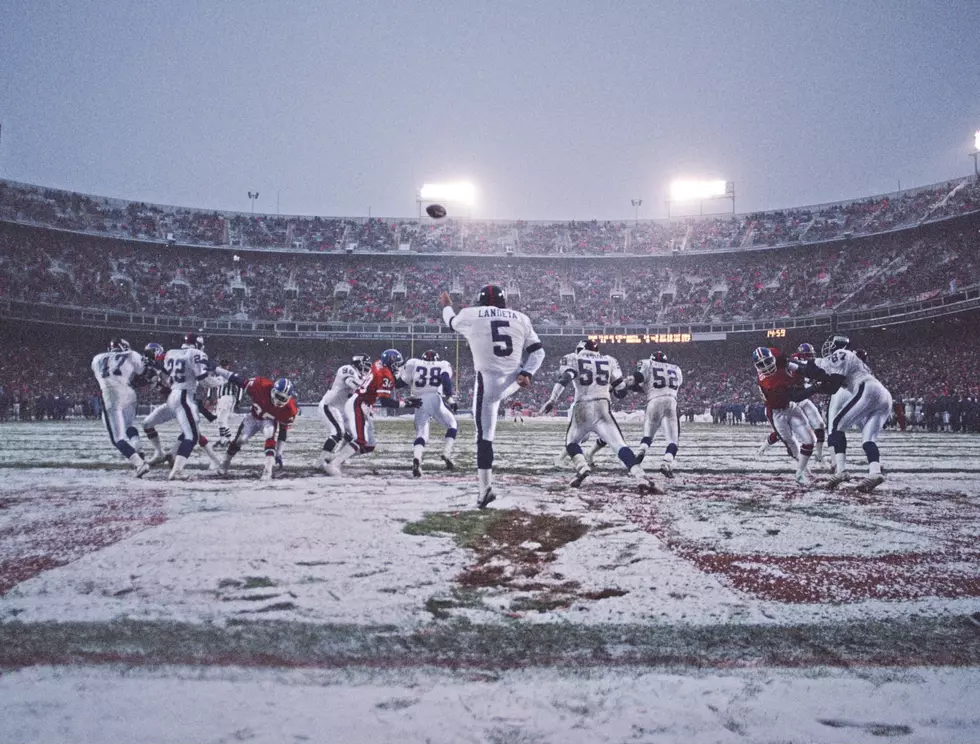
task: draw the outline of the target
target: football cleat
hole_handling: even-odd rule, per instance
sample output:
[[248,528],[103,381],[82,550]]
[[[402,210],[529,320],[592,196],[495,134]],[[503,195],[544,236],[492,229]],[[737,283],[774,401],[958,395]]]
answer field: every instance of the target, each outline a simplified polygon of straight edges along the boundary
[[342,477],[342,472],[339,466],[331,462],[323,462],[321,465],[322,470],[328,475],[334,477]]
[[204,348],[204,337],[195,333],[189,333],[184,336],[182,344],[182,348],[195,348],[201,350]]
[[178,470],[171,470],[168,476],[168,480],[171,481],[179,480],[184,481],[188,480],[190,476],[188,472],[182,469]]
[[499,286],[490,284],[481,288],[478,294],[476,304],[482,306],[491,306],[501,308],[506,308],[506,298],[503,290]]
[[454,461],[449,457],[445,455],[442,455],[442,459],[444,463],[447,470],[454,470],[455,466]]
[[757,451],[757,456],[761,456],[765,455],[768,450],[770,446],[767,438],[760,446]]
[[635,461],[637,465],[641,465],[646,455],[647,449],[645,448],[640,448],[635,454]]
[[154,456],[147,461],[150,466],[166,462],[172,465],[173,461],[173,455],[168,453],[161,453]]
[[422,353],[421,359],[425,361],[432,362],[436,362],[441,361],[441,357],[438,352],[432,349],[429,349]]
[[382,354],[380,359],[382,366],[388,369],[394,374],[404,365],[404,359],[400,352],[394,349],[387,349]]
[[478,509],[484,509],[492,502],[496,499],[495,495],[493,492],[492,487],[488,487],[478,499],[477,504]]
[[591,469],[585,468],[577,473],[570,483],[570,486],[574,488],[578,488],[591,473]]
[[668,478],[674,478],[672,463],[667,461],[662,461],[660,468],[660,473]]
[[412,467],[412,473],[413,477],[418,478],[422,476],[421,466],[420,462],[418,458],[413,458]]
[[771,349],[767,347],[757,347],[752,354],[753,363],[758,373],[764,377],[771,375],[777,371],[777,360],[775,355]]
[[144,461],[136,468],[135,475],[137,479],[141,478],[150,471],[150,466],[148,462]]
[[850,472],[845,470],[843,471],[835,472],[833,476],[827,481],[826,488],[829,490],[833,490],[840,486],[841,484],[850,479]]
[[274,384],[270,393],[271,401],[273,405],[280,408],[286,406],[294,394],[294,387],[290,380],[286,378],[279,378]]
[[884,477],[880,474],[875,475],[870,475],[860,481],[856,488],[863,493],[869,493],[884,482]]
[[130,350],[130,343],[124,339],[116,337],[111,339],[108,345],[108,351],[113,352],[125,352]]
[[813,482],[805,472],[799,472],[795,474],[795,481],[800,485],[805,487],[809,487]]
[[651,480],[643,478],[639,480],[638,487],[638,491],[640,494],[659,495],[666,493],[661,489]]

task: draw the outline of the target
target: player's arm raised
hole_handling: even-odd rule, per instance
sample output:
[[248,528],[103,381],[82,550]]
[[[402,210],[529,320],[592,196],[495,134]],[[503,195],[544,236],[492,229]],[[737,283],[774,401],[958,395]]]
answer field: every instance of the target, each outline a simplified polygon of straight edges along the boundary
[[216,366],[213,371],[215,375],[233,383],[239,387],[239,397],[243,391],[244,392],[249,381],[239,374],[231,371],[220,366]]

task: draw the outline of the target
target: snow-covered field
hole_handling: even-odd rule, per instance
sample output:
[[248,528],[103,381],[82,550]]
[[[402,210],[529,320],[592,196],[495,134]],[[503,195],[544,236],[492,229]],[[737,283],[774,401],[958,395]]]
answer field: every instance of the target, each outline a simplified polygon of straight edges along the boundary
[[[566,487],[571,473],[555,466],[564,438],[564,420],[538,419],[498,427],[497,502],[477,512],[471,424],[462,423],[457,471],[449,472],[431,455],[418,481],[410,474],[411,421],[379,419],[379,452],[350,462],[345,478],[331,480],[312,467],[323,436],[316,418],[305,415],[291,435],[284,468],[271,483],[260,483],[261,446],[250,443],[226,479],[197,466],[189,483],[168,483],[162,468],[137,481],[96,422],[0,425],[0,657],[0,741],[404,741],[408,742],[779,741],[978,741],[980,735],[980,629],[966,619],[980,608],[980,438],[948,434],[887,433],[880,444],[888,481],[871,495],[820,489],[827,472],[814,467],[815,487],[804,491],[792,481],[792,462],[776,447],[757,458],[765,428],[684,425],[677,474],[661,497],[639,495],[613,455],[601,454],[598,471],[578,490]],[[627,439],[639,439],[639,423],[625,421]],[[865,469],[858,444],[851,451],[856,472]]]

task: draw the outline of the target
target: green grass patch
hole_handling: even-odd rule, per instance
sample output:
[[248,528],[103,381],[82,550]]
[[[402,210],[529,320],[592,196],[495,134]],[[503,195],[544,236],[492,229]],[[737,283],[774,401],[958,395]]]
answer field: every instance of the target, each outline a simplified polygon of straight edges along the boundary
[[471,510],[458,512],[436,512],[426,513],[421,520],[404,524],[403,533],[416,536],[447,534],[452,536],[460,547],[472,549],[476,548],[478,543],[488,532],[493,525],[503,520],[512,519],[515,510]]

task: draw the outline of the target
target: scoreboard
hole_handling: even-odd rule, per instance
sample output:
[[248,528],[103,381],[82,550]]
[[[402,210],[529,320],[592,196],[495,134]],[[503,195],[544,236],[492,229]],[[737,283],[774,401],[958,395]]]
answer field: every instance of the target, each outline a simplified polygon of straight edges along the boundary
[[688,343],[692,341],[692,333],[656,333],[652,334],[589,334],[588,339],[602,344],[659,344]]

